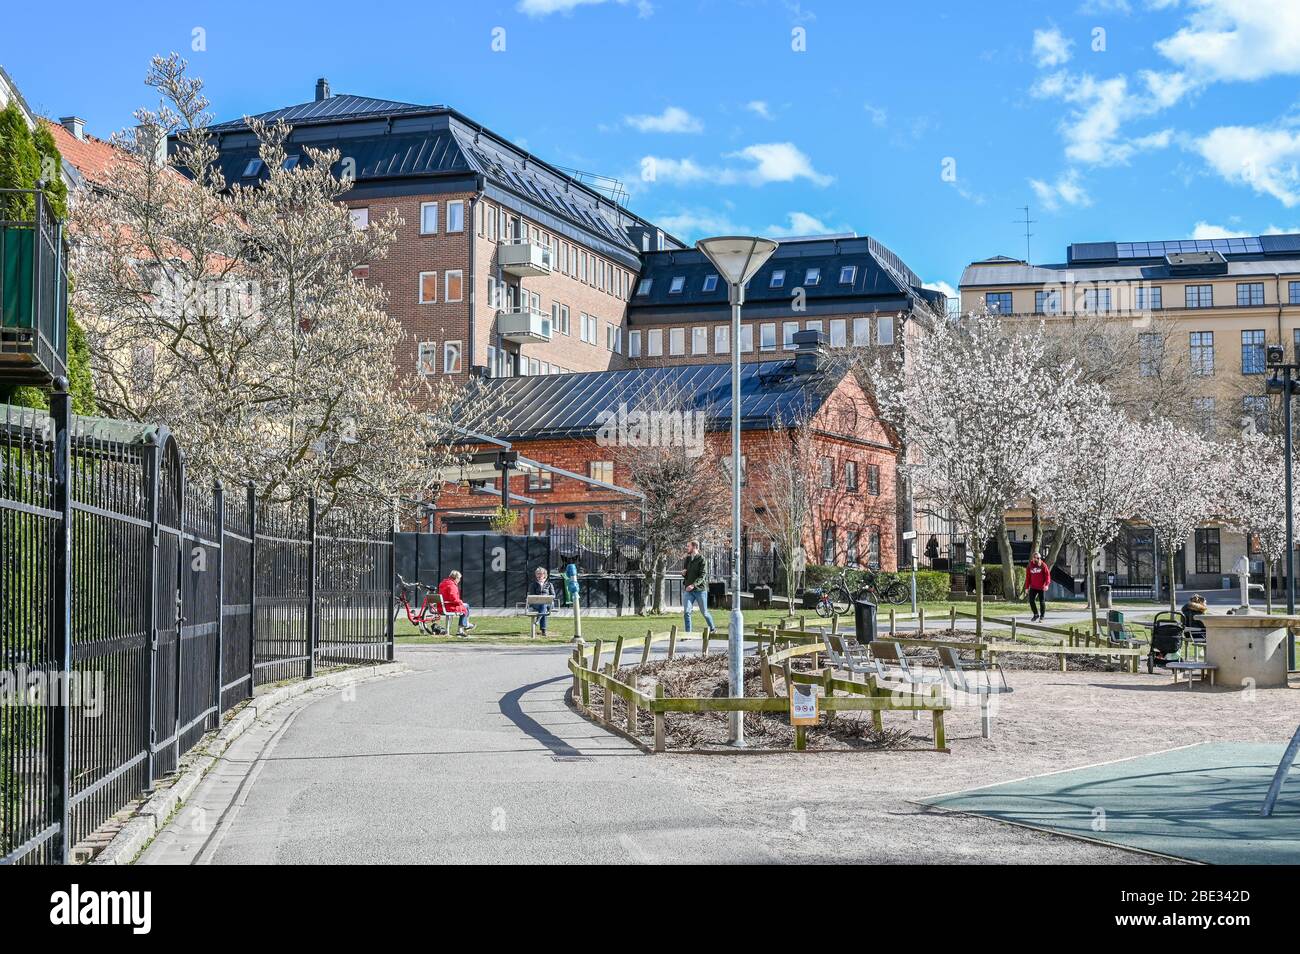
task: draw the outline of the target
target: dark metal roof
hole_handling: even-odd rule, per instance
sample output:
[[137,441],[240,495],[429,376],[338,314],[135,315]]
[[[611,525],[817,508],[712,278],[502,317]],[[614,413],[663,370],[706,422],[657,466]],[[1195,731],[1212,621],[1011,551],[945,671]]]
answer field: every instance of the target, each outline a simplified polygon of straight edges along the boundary
[[[445,108],[439,106],[414,104],[349,94],[339,94],[320,100],[316,100],[273,110],[258,114],[254,118],[270,123],[282,121],[295,126],[305,125],[317,122],[370,117],[384,117],[409,113],[416,113]],[[211,131],[218,132],[241,129],[246,126],[245,120],[241,118],[210,126]]]
[[[482,384],[500,405],[493,412],[504,420],[497,437],[510,441],[596,436],[605,420],[601,413],[617,413],[622,404],[630,411],[655,409],[648,405],[666,393],[689,398],[693,409],[706,412],[708,429],[729,428],[731,409],[731,368],[729,364],[707,364],[554,375],[485,379]],[[801,415],[814,413],[847,372],[843,364],[833,363],[815,374],[796,375],[793,360],[744,363],[741,369],[741,429],[767,429],[794,424]]]
[[1217,253],[1225,257],[1240,260],[1258,259],[1268,255],[1293,254],[1300,250],[1300,234],[1281,234],[1265,236],[1246,236],[1161,241],[1073,243],[1067,247],[1067,264],[1092,265],[1126,263],[1134,261],[1160,261],[1171,255],[1207,252]]

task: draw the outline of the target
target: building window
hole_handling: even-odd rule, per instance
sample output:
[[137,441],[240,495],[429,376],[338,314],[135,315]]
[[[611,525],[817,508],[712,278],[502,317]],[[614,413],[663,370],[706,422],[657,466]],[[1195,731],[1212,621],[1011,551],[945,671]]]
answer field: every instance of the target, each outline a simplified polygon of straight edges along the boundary
[[764,323],[760,325],[760,339],[759,343],[761,351],[772,351],[776,350],[776,325],[773,323]]
[[1195,532],[1195,557],[1196,573],[1201,574],[1221,574],[1220,547],[1220,532],[1218,528],[1198,528]]
[[1195,308],[1208,308],[1213,306],[1213,286],[1208,284],[1185,286],[1185,307],[1190,309]]
[[1246,375],[1265,374],[1265,330],[1242,330],[1241,335],[1242,359],[1242,373]]
[[528,473],[527,482],[527,488],[530,492],[549,491],[553,489],[553,474],[549,471],[538,469],[534,469]]
[[1137,285],[1134,290],[1135,295],[1134,300],[1135,309],[1142,311],[1158,310],[1162,309],[1162,290],[1160,286]]
[[743,352],[752,352],[754,349],[753,325],[742,325],[741,329],[740,340],[741,345],[740,350]]
[[661,329],[650,329],[647,334],[647,356],[661,356],[663,352],[662,336],[663,334]]
[[850,460],[845,462],[845,490],[852,492],[857,492],[859,488],[858,485],[858,466],[856,461]]
[[804,285],[809,286],[814,286],[820,284],[820,268],[815,267],[807,269],[805,274]]
[[847,333],[847,324],[845,319],[831,319],[829,330],[829,346],[835,348],[841,348],[846,346],[847,342],[846,331]]
[[443,358],[443,374],[459,374],[462,369],[462,343],[458,341],[448,341],[444,343]]
[[1269,421],[1271,410],[1270,398],[1266,395],[1245,395],[1243,399],[1243,425],[1248,428],[1252,428],[1256,433],[1266,433],[1270,430]]
[[571,334],[570,315],[570,311],[568,305],[560,305],[560,310],[559,319],[560,317],[559,326],[563,334],[567,336]]
[[628,357],[633,358],[637,358],[641,356],[641,332],[638,330],[629,331],[628,350]]
[[685,328],[672,328],[669,333],[669,352],[671,356],[680,356],[685,354]]
[[708,354],[708,328],[705,326],[697,326],[692,328],[692,355]]
[[[721,459],[722,469],[728,484],[730,484],[731,476],[731,463],[732,459],[730,455],[726,455]],[[741,454],[741,485],[745,486],[747,482],[747,455]]]
[[1238,283],[1236,289],[1238,306],[1259,306],[1264,304],[1264,283]]
[[263,166],[261,158],[251,158],[247,163],[242,174],[243,177],[253,177],[259,175]]
[[1163,362],[1163,339],[1159,333],[1145,332],[1138,335],[1139,351],[1139,374],[1143,377],[1153,377],[1158,375]]
[[775,269],[771,274],[769,284],[769,288],[779,288],[784,286],[785,272],[783,269]]
[[1209,376],[1214,374],[1214,333],[1210,331],[1190,333],[1191,365],[1191,370],[1194,375]]
[[826,456],[819,459],[820,481],[821,488],[834,488],[834,459]]
[[834,523],[829,523],[824,525],[822,529],[821,562],[826,565],[834,565],[836,557],[836,529]]
[[613,484],[614,480],[614,465],[613,461],[591,461],[589,464],[589,476],[594,479],[609,484]]
[[870,319],[862,317],[853,319],[853,345],[856,347],[862,347],[869,346],[871,342]]
[[1056,315],[1060,313],[1061,294],[1059,289],[1047,291],[1041,290],[1035,290],[1035,313],[1040,314]]
[[1288,281],[1288,304],[1300,304],[1300,281]]
[[437,343],[433,341],[419,342],[417,356],[417,371],[422,376],[428,376],[436,373],[437,363]]
[[1214,397],[1194,397],[1192,401],[1193,413],[1197,420],[1203,437],[1209,440],[1213,440],[1217,431],[1216,410],[1216,405]]
[[350,210],[350,217],[352,226],[357,229],[363,230],[368,227],[368,207],[362,207],[360,208],[354,208]]
[[881,535],[879,529],[871,528],[867,530],[868,548],[866,566],[873,571],[878,571],[881,566]]
[[854,282],[856,274],[856,266],[850,265],[841,267],[839,278],[840,285],[850,285]]
[[714,338],[714,351],[718,354],[722,354],[729,353],[729,338],[730,328],[726,325],[719,325],[715,327]]
[[282,168],[287,171],[292,171],[297,168],[300,156],[294,153],[293,155],[286,156],[282,163]]
[[860,531],[856,530],[847,530],[845,542],[845,558],[846,566],[854,567],[859,565],[859,556],[858,552]]
[[[461,270],[450,270],[445,273],[445,296],[444,300],[448,302],[461,302],[463,294],[463,274]],[[540,310],[538,302],[537,304],[538,310]]]
[[681,294],[684,289],[685,283],[685,276],[674,276],[671,280],[669,294]]
[[706,293],[715,291],[717,286],[718,278],[718,274],[710,274],[705,276],[703,282],[702,291]]
[[783,348],[786,350],[793,350],[797,347],[794,340],[794,336],[800,329],[799,322],[795,321],[783,322]]
[[874,464],[867,464],[867,493],[872,496],[878,496],[880,493],[880,470],[878,465]]
[[989,312],[1004,314],[1012,313],[1012,295],[1008,292],[1000,292],[998,293],[986,293],[984,297],[986,306]]
[[420,230],[421,234],[436,234],[438,229],[438,202],[426,202],[421,204]]
[[1084,310],[1089,313],[1096,313],[1109,312],[1111,308],[1111,289],[1107,288],[1100,289],[1084,289]]
[[638,284],[636,294],[638,296],[648,296],[653,284],[653,280],[649,278],[643,278]]
[[459,232],[464,230],[464,204],[463,200],[452,200],[447,202],[447,215],[446,228],[448,232]]
[[893,317],[888,315],[884,315],[877,318],[877,343],[881,345],[892,345],[894,342],[894,330]]
[[420,303],[432,303],[437,301],[437,272],[421,272],[419,275],[419,299]]
[[622,328],[612,322],[606,325],[607,337],[606,348],[615,353],[621,353],[622,349]]

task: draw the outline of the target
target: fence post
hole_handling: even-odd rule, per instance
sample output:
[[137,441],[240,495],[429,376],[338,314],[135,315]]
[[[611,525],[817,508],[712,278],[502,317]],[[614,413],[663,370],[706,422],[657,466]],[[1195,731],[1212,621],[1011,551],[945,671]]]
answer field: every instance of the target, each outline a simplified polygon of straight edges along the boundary
[[54,613],[52,634],[55,659],[63,684],[63,691],[55,692],[50,710],[52,744],[50,753],[51,795],[53,803],[50,808],[58,828],[52,848],[55,859],[60,865],[69,863],[72,835],[70,821],[71,750],[70,735],[71,712],[68,691],[71,667],[71,583],[70,562],[71,526],[71,401],[66,378],[60,377],[55,380],[49,404],[53,421],[53,505],[60,515],[55,529],[52,589]]
[[[396,592],[397,573],[396,568],[396,552],[395,541],[398,525],[398,513],[396,497],[391,504],[391,514],[389,540],[389,569],[388,576],[390,599]],[[396,607],[395,602],[388,607],[387,632],[387,651],[386,658],[388,662],[393,662],[395,658],[395,629]],[[418,564],[418,539],[417,542],[417,566]]]
[[257,500],[253,482],[249,480],[246,487],[246,497],[249,521],[249,615],[249,673],[248,697],[253,698],[256,682],[256,648],[257,644],[256,627],[257,616],[256,607],[257,565],[257,537],[258,533]]
[[309,551],[307,589],[307,617],[306,621],[307,655],[305,671],[305,679],[312,679],[315,674],[315,659],[317,644],[317,618],[316,593],[317,559],[317,502],[314,494],[308,498],[308,533]]
[[150,656],[146,720],[147,734],[146,761],[146,794],[154,790],[156,733],[155,714],[158,673],[158,612],[157,599],[159,540],[159,476],[160,456],[158,444],[152,439],[144,447],[146,501],[150,524],[150,543],[145,591],[148,604],[148,633]]
[[213,484],[213,508],[215,524],[216,562],[216,591],[215,595],[216,625],[216,646],[214,699],[215,713],[213,719],[213,728],[219,727],[222,708],[224,648],[225,631],[224,626],[224,554],[225,519],[224,510],[224,486],[218,478]]

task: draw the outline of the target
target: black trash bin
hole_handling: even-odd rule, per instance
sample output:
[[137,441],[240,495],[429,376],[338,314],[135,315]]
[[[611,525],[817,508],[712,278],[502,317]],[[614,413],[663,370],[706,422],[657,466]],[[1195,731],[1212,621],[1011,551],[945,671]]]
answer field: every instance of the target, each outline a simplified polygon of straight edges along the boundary
[[708,600],[710,609],[717,607],[720,608],[729,608],[729,603],[727,600],[727,585],[725,581],[716,581],[709,581],[708,588]]
[[854,615],[855,637],[860,643],[874,640],[877,630],[877,605],[867,600],[854,600]]

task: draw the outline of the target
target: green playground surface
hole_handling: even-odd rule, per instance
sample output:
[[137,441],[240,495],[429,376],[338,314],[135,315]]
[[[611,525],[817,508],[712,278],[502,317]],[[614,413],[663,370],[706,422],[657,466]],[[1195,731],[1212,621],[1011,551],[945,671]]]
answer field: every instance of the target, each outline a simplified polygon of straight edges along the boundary
[[922,804],[1144,851],[1212,864],[1300,864],[1300,767],[1293,768],[1269,819],[1258,814],[1286,743],[1272,743],[1201,743],[1128,759],[1036,776],[924,799]]

